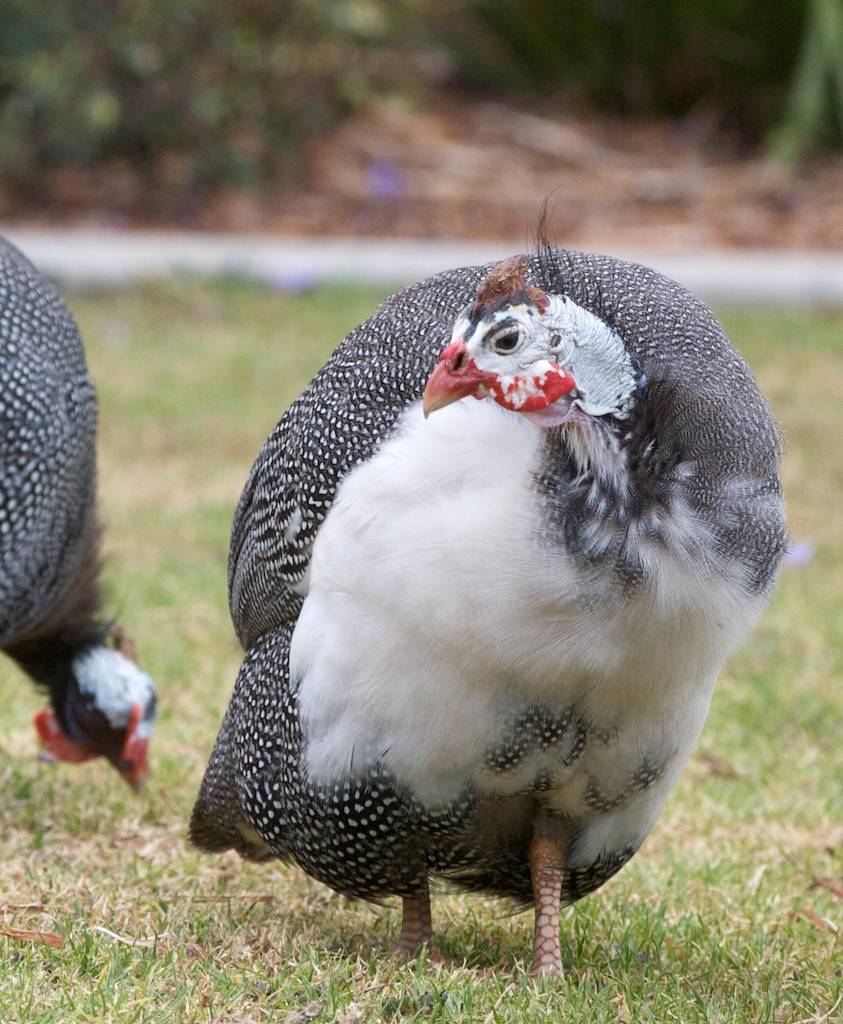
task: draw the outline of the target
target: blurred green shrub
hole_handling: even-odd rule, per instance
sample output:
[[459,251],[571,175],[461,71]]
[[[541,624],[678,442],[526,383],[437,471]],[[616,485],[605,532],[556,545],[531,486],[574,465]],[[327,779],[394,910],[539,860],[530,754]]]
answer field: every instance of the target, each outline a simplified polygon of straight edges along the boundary
[[228,4],[191,0],[0,0],[0,181],[34,197],[48,186],[50,168],[118,165],[149,187],[181,200],[212,184],[250,185],[295,170],[306,138],[324,131],[379,90],[412,88],[426,73],[492,95],[587,105],[621,113],[683,115],[701,112],[739,129],[744,137],[756,142],[775,126],[774,149],[790,160],[812,146],[843,144],[843,0],[554,0],[241,0]]
[[361,0],[240,0],[227,4],[189,0],[0,0],[0,179],[33,191],[45,169],[56,166],[101,164],[115,159],[179,192],[221,182],[246,185],[292,169],[306,135],[322,131],[368,98],[372,90],[399,84],[405,75],[399,42],[405,33],[406,4]]
[[806,150],[819,143],[843,148],[843,0],[810,0],[807,26],[801,43],[798,63],[789,92],[785,116],[771,137],[771,151],[784,163],[795,163]]
[[[546,98],[556,96],[566,101],[620,113],[680,116],[695,112],[712,115],[756,143],[789,112],[803,149],[813,144],[843,145],[843,41],[836,29],[843,24],[843,0],[633,0],[439,0],[431,6],[432,29],[452,55],[458,79],[467,86],[489,92]],[[810,99],[798,102],[790,95],[806,77],[811,81]]]

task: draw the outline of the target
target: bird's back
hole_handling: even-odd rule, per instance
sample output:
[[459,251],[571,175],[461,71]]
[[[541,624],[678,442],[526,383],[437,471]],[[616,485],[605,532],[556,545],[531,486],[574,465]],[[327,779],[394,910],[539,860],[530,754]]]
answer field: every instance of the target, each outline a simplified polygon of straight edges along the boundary
[[33,633],[61,600],[97,530],[94,522],[96,401],[77,327],[56,289],[10,244],[0,238],[0,646],[5,647]]

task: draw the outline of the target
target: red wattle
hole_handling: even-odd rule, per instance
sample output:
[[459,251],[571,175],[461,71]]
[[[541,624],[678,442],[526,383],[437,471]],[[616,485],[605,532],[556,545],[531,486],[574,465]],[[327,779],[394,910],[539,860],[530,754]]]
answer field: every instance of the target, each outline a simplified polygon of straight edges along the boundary
[[517,375],[507,379],[505,385],[500,378],[496,378],[490,383],[495,400],[505,408],[518,412],[533,412],[550,406],[575,388],[575,381],[572,375],[561,367],[554,365],[536,376]]
[[121,773],[125,780],[135,789],[141,789],[148,775],[148,738],[136,736],[137,729],[141,716],[141,705],[136,702],[132,707],[127,727],[121,759],[124,766]]
[[60,727],[52,708],[44,708],[34,716],[33,721],[35,727],[44,748],[58,760],[75,763],[79,763],[96,758],[98,754],[69,738]]

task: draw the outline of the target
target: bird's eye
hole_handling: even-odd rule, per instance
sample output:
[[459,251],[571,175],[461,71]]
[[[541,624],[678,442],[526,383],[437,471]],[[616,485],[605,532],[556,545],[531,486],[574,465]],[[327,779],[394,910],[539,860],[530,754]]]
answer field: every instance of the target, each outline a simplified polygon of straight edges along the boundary
[[491,342],[491,348],[495,351],[501,354],[507,354],[513,352],[516,348],[520,339],[520,333],[517,329],[513,330],[510,329],[501,333],[493,338]]

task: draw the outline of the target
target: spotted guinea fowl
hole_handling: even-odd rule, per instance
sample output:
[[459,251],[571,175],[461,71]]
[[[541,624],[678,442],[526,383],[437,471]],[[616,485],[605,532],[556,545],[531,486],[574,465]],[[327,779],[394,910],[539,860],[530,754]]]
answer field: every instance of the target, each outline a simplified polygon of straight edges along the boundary
[[202,848],[290,859],[339,892],[368,899],[403,897],[402,948],[432,942],[428,883],[433,876],[535,906],[534,972],[561,972],[557,910],[603,885],[632,856],[646,837],[701,730],[719,668],[756,620],[771,591],[785,540],[776,429],[752,376],[709,310],[683,288],[640,265],[541,246],[537,254],[490,267],[448,271],[398,293],[348,336],[279,423],[258,456],[235,514],[229,564],[230,609],[246,655],[194,809],[190,836]]
[[97,405],[78,329],[58,293],[14,246],[0,238],[0,646],[49,696],[50,705],[35,716],[35,725],[49,757],[76,762],[104,755],[131,785],[138,787],[147,775],[147,747],[157,710],[153,681],[135,665],[128,640],[101,617],[99,529],[95,506]]

